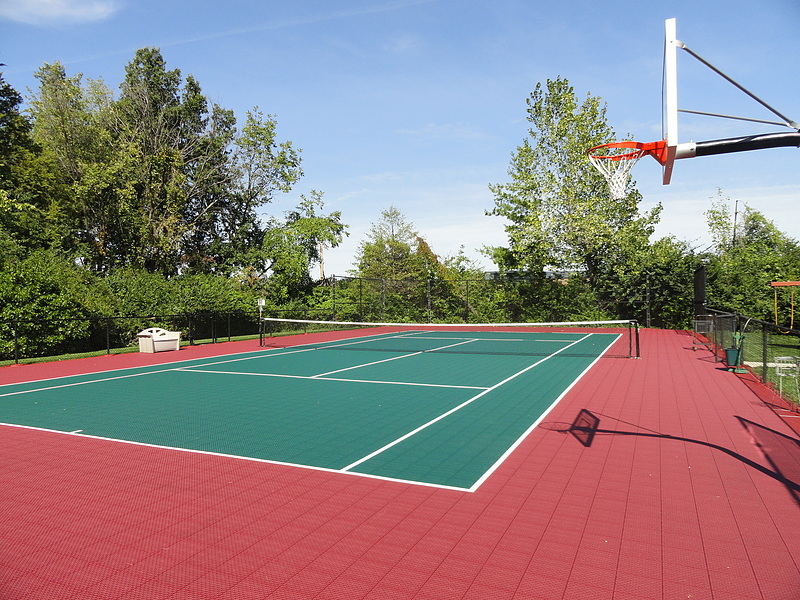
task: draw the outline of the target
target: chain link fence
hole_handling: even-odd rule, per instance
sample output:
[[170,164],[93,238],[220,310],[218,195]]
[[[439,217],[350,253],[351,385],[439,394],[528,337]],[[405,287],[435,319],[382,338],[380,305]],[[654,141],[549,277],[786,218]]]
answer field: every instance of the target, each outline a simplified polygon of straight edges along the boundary
[[[553,274],[548,277],[487,274],[481,279],[434,278],[427,280],[397,280],[334,276],[321,280],[305,302],[276,307],[267,294],[263,315],[269,317],[342,321],[440,323],[489,323],[591,321],[615,319],[635,319],[649,324],[650,306],[642,300],[632,304],[599,302],[580,279],[570,280],[567,274]],[[0,319],[0,365],[49,357],[75,357],[137,350],[137,333],[152,326],[182,333],[183,344],[205,343],[259,336],[259,311],[248,312],[200,312],[159,315],[133,315],[91,316],[67,319]]]
[[138,333],[148,328],[155,327],[182,332],[182,344],[191,345],[259,337],[259,312],[254,312],[194,313],[163,315],[90,316],[82,318],[35,320],[19,320],[15,319],[0,321],[0,366],[43,357],[59,356],[71,358],[138,350]]
[[800,330],[781,326],[735,313],[709,309],[707,315],[696,318],[694,329],[694,347],[706,347],[713,352],[717,361],[725,363],[729,369],[747,370],[755,375],[795,408],[800,409]]
[[570,285],[567,279],[487,275],[482,279],[455,279],[445,278],[422,280],[411,279],[401,280],[333,276],[321,282],[321,287],[327,288],[326,299],[316,310],[318,314],[326,313],[332,320],[347,321],[454,323],[509,322],[535,321],[546,322],[572,320],[641,319],[645,311],[638,305],[636,310],[642,314],[618,314],[618,310],[596,300],[594,295]]

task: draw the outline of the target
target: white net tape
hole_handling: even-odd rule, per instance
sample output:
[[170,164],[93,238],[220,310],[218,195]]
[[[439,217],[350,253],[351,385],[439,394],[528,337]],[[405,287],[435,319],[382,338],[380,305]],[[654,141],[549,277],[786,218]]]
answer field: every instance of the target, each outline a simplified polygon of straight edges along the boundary
[[631,148],[599,148],[599,150],[609,153],[604,155],[590,154],[589,159],[608,182],[610,197],[617,200],[627,197],[627,186],[631,170],[641,156],[646,153],[642,150],[631,150]]

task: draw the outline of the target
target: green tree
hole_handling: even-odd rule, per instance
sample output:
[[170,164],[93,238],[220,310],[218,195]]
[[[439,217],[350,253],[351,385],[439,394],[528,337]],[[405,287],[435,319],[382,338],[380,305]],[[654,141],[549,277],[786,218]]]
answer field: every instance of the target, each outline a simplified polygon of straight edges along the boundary
[[[256,108],[247,113],[242,131],[235,139],[232,150],[232,163],[231,167],[233,178],[227,199],[212,208],[216,215],[216,226],[213,230],[211,246],[215,261],[226,266],[228,270],[237,270],[248,265],[251,260],[250,249],[261,244],[264,237],[276,225],[273,219],[263,224],[258,215],[265,205],[272,202],[278,193],[288,193],[302,176],[301,151],[295,148],[291,141],[278,142],[276,117],[265,115]],[[308,208],[317,203],[322,207],[321,198],[312,193],[312,200]]]
[[80,349],[81,342],[89,339],[92,334],[92,322],[89,316],[109,314],[113,306],[113,299],[104,285],[92,272],[75,264],[52,251],[37,250],[21,260],[4,267],[0,272],[0,331],[0,354],[8,357],[13,354],[13,338],[10,327],[17,325],[17,339],[21,356],[49,355]]
[[[718,196],[706,214],[712,241],[711,252],[706,259],[708,263],[708,302],[711,307],[741,313],[758,319],[772,320],[774,311],[774,293],[769,284],[774,281],[800,280],[800,247],[797,242],[780,231],[775,224],[758,211],[744,204],[741,214],[731,215],[730,200],[719,191]],[[779,312],[789,312],[789,295],[785,298],[779,298]]]
[[374,318],[386,318],[398,320],[421,320],[429,317],[431,308],[428,304],[432,285],[439,286],[450,277],[445,265],[415,228],[396,207],[392,206],[381,212],[381,219],[371,225],[370,231],[358,247],[353,275],[369,280],[367,291],[361,286],[360,304],[372,307]]
[[606,121],[605,107],[597,97],[588,96],[581,103],[566,79],[557,78],[538,85],[527,101],[528,136],[513,154],[509,172],[511,182],[489,186],[495,197],[495,207],[488,214],[507,218],[508,248],[489,248],[488,252],[502,268],[540,272],[547,267],[583,272],[590,281],[594,281],[603,262],[611,251],[623,244],[643,248],[658,219],[659,207],[641,217],[637,211],[641,196],[630,182],[627,196],[621,200],[610,200],[604,179],[585,158],[587,148],[613,140],[615,134]]
[[52,166],[42,156],[32,137],[32,124],[21,111],[22,99],[19,93],[5,81],[0,72],[0,263],[18,259],[28,252],[48,245],[48,207],[54,191]]
[[608,314],[615,317],[636,319],[641,323],[657,327],[684,328],[691,325],[693,293],[693,272],[698,259],[689,244],[672,237],[666,237],[639,248],[633,244],[622,244],[606,257],[600,268],[593,287],[599,302],[606,306]]
[[347,226],[341,220],[341,214],[338,210],[327,215],[320,212],[324,205],[321,192],[312,190],[309,198],[302,194],[298,206],[293,210],[287,212],[283,221],[273,218],[267,221],[260,245],[250,249],[246,256],[248,265],[244,272],[245,277],[255,282],[265,282],[272,302],[284,302],[294,297],[310,293],[312,285],[310,269],[322,259],[322,247],[338,247],[346,233]]
[[33,150],[33,141],[30,134],[32,128],[30,123],[19,110],[23,98],[12,86],[5,81],[0,71],[0,189],[8,190],[14,183],[13,167],[20,153]]
[[54,199],[50,212],[57,229],[53,236],[61,249],[72,254],[83,263],[99,271],[127,263],[138,249],[138,237],[129,224],[138,215],[131,199],[135,196],[134,175],[136,156],[135,148],[119,139],[113,132],[114,108],[112,93],[101,81],[91,80],[84,84],[82,75],[68,76],[63,66],[57,63],[44,65],[35,75],[39,81],[39,91],[31,100],[29,109],[34,121],[33,134],[45,157],[55,166],[57,183],[65,191]]
[[300,153],[290,142],[277,141],[277,120],[256,110],[249,112],[241,132],[237,134],[234,113],[208,101],[195,77],[183,77],[178,69],[169,70],[159,49],[144,48],[127,65],[118,100],[101,81],[83,80],[82,75],[68,76],[61,64],[44,65],[37,74],[41,87],[30,103],[34,138],[57,173],[58,184],[66,191],[50,206],[50,220],[60,228],[50,235],[83,263],[103,273],[121,267],[141,268],[171,276],[186,272],[216,272],[228,275],[245,266],[248,249],[260,243],[265,231],[257,212],[279,192],[287,192],[302,175]]
[[[166,62],[158,49],[146,48],[137,51],[135,58],[127,67],[117,107],[117,136],[135,151],[136,165],[133,201],[139,217],[132,227],[141,243],[135,255],[144,257],[144,268],[174,275],[190,258],[197,254],[196,240],[206,238],[213,222],[206,218],[215,206],[227,200],[225,189],[231,178],[227,150],[234,137],[235,120],[231,112],[216,106],[210,109],[197,81],[189,75],[184,83],[179,69],[167,70]],[[185,247],[186,239],[196,242],[190,249]]]
[[[361,277],[376,279],[398,280],[418,278],[426,271],[417,253],[419,236],[412,223],[407,222],[402,212],[393,205],[381,212],[381,219],[372,224],[365,240],[360,243],[356,255],[356,274]],[[423,256],[430,256],[423,250]]]

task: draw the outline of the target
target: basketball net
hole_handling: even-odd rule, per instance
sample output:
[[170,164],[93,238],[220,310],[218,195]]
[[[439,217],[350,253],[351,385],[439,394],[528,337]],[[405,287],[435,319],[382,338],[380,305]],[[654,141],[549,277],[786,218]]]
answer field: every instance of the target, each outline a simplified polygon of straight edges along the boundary
[[610,197],[615,200],[624,199],[627,195],[627,188],[631,170],[638,160],[647,153],[638,142],[619,142],[610,144],[604,144],[590,149],[587,153],[588,158],[595,167],[604,177],[608,184]]

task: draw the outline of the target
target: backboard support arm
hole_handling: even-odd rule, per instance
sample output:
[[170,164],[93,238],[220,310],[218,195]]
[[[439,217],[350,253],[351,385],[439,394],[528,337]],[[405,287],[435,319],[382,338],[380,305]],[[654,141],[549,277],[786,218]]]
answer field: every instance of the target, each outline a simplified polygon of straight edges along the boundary
[[800,147],[800,132],[794,133],[777,133],[745,136],[715,140],[696,142],[682,143],[677,145],[675,159],[692,158],[698,156],[709,156],[755,150],[782,147]]
[[685,51],[697,60],[716,73],[731,84],[783,120],[782,124],[793,129],[800,131],[800,124],[793,120],[787,117],[740,84],[727,75],[719,69],[692,50],[681,41],[676,40],[675,44],[679,48]]

